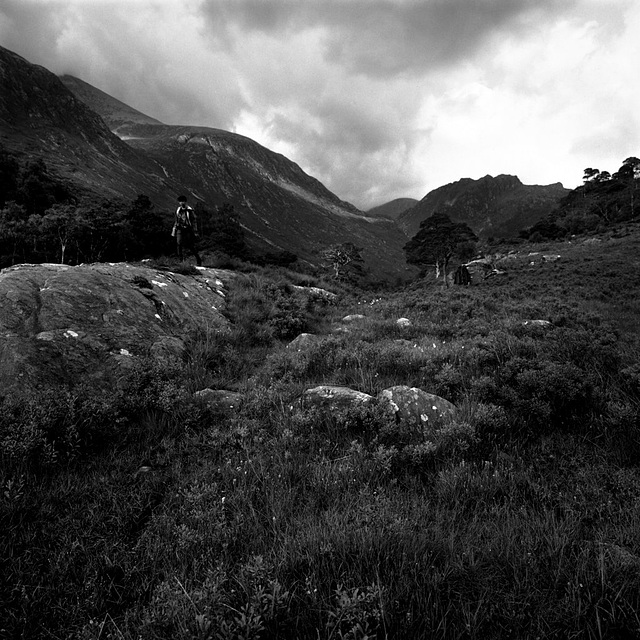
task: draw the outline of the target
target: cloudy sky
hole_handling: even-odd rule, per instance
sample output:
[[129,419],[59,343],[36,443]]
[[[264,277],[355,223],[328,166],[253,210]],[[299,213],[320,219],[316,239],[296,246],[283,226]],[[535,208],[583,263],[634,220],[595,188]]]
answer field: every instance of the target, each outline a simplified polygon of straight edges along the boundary
[[149,115],[169,124],[207,125],[243,134],[292,159],[340,197],[364,209],[398,197],[422,198],[428,191],[461,178],[507,173],[518,175],[525,184],[546,184],[559,181],[571,188],[579,184],[586,166],[614,172],[627,156],[640,156],[640,0],[0,0],[0,44],[57,73],[73,74]]

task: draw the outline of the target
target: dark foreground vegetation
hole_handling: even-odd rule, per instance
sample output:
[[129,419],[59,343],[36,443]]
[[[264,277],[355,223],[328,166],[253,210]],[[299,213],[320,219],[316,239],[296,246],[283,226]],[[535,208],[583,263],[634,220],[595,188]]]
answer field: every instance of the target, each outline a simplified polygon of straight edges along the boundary
[[[0,541],[0,636],[8,638],[146,639],[309,638],[361,640],[371,638],[640,638],[640,350],[639,335],[640,229],[631,224],[603,237],[538,247],[563,257],[534,267],[525,260],[479,286],[446,288],[428,280],[397,291],[374,294],[341,289],[336,304],[300,304],[287,284],[317,284],[310,278],[272,267],[242,274],[227,295],[233,332],[223,336],[204,331],[190,337],[189,356],[168,369],[145,365],[131,371],[117,390],[106,394],[90,388],[1,398]],[[321,383],[342,384],[372,394],[397,383],[417,386],[453,401],[459,410],[433,444],[397,426],[382,405],[325,416],[295,406],[301,390]],[[239,412],[230,415],[210,409],[192,394],[205,387],[232,389],[245,394]],[[288,340],[303,331],[327,335],[323,342],[300,353],[284,349]],[[348,333],[331,333],[332,325],[348,313],[363,313],[367,319]],[[403,315],[413,324],[401,330],[395,320]],[[522,324],[529,320],[548,320],[549,327]]]

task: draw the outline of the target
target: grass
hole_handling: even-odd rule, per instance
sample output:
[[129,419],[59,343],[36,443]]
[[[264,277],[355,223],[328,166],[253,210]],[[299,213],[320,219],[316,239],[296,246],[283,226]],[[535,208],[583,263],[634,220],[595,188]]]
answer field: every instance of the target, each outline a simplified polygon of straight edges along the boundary
[[[547,247],[563,260],[533,268],[524,260],[479,287],[444,289],[425,282],[385,293],[343,291],[332,305],[304,297],[290,284],[301,284],[288,271],[263,270],[239,275],[227,297],[231,331],[221,336],[204,330],[189,336],[185,361],[165,370],[143,363],[108,397],[87,388],[2,400],[0,487],[1,559],[0,638],[111,638],[640,638],[640,544],[636,535],[640,522],[640,381],[636,290],[638,232],[592,245],[573,243]],[[394,422],[382,404],[327,415],[295,405],[301,390],[321,383],[343,384],[374,395],[389,386],[403,383],[443,395],[458,406],[453,422],[432,444]],[[245,397],[238,414],[228,415],[209,408],[191,394],[205,385],[242,391]],[[320,343],[296,354],[286,349],[288,340],[303,331],[325,335]],[[331,333],[348,313],[362,313],[366,319],[349,325],[349,333]],[[527,319],[550,319],[551,328],[522,326]],[[412,326],[399,329],[396,318],[409,317]]]

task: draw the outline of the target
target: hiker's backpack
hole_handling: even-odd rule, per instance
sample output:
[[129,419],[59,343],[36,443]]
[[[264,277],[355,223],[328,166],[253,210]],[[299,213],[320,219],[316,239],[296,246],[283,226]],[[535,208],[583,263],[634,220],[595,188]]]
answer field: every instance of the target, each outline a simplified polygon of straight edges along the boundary
[[192,229],[191,209],[179,207],[176,213],[176,221],[175,225],[177,229]]

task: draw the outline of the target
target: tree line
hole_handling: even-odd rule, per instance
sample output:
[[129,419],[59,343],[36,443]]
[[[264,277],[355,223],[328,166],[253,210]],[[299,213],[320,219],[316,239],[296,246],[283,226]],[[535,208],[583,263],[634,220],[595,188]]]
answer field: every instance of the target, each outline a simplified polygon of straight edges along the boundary
[[[176,250],[170,234],[173,212],[159,212],[147,195],[141,194],[131,201],[120,199],[104,199],[98,202],[77,197],[70,188],[50,174],[42,158],[22,164],[0,147],[0,269],[18,263],[34,263],[51,262],[73,264],[107,261],[111,262],[128,261],[170,255]],[[202,247],[214,249],[233,257],[248,259],[250,255],[242,228],[232,204],[226,203],[212,209],[199,201],[194,207],[197,215]],[[274,261],[286,259],[289,263],[297,258],[292,254],[273,257]]]

